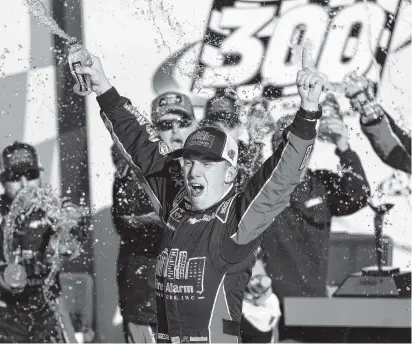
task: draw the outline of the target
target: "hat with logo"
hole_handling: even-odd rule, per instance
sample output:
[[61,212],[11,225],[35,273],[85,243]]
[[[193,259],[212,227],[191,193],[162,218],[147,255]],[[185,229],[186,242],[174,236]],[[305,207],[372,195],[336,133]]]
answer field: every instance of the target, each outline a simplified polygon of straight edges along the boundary
[[232,166],[236,166],[238,158],[238,146],[235,140],[229,135],[221,129],[214,127],[204,127],[193,132],[186,140],[183,148],[181,148],[169,154],[174,157],[182,157],[184,152],[192,152],[199,153],[213,159],[228,161]]
[[177,113],[188,119],[193,119],[195,118],[192,104],[188,96],[178,92],[166,92],[157,97],[152,103],[152,120],[155,124],[162,116],[170,112]]
[[20,173],[31,170],[43,170],[39,164],[37,153],[35,148],[28,144],[20,142],[15,141],[12,145],[6,147],[3,151],[1,155],[0,168],[1,166],[1,177],[8,173]]
[[237,99],[233,96],[229,94],[221,95],[218,94],[207,101],[205,108],[205,114],[204,119],[208,122],[214,122],[216,121],[224,123],[227,127],[233,127],[240,124],[240,105]]

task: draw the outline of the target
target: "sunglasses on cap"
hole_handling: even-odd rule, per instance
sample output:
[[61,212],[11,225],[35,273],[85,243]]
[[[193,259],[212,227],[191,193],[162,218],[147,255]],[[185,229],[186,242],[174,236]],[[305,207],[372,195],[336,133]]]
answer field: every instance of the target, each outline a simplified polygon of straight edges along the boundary
[[8,182],[15,182],[20,181],[22,177],[25,177],[28,181],[36,179],[38,179],[40,175],[40,170],[36,170],[32,169],[34,170],[27,170],[19,172],[13,171],[9,171],[4,174],[2,180]]
[[174,124],[175,124],[180,128],[185,128],[189,127],[192,123],[192,120],[186,119],[174,119],[172,120],[161,120],[156,122],[154,126],[159,131],[167,131],[172,129]]

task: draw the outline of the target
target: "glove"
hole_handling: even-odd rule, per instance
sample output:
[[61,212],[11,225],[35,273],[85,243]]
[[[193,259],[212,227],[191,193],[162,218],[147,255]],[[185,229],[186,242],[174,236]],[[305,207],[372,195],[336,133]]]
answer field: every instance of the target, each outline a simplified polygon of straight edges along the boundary
[[374,90],[373,91],[374,85],[365,77],[356,75],[356,73],[351,73],[353,74],[348,75],[344,83],[345,91],[345,95],[349,100],[352,108],[354,108],[361,116],[361,123],[366,124],[374,121],[384,116],[384,111],[378,103],[375,97]]

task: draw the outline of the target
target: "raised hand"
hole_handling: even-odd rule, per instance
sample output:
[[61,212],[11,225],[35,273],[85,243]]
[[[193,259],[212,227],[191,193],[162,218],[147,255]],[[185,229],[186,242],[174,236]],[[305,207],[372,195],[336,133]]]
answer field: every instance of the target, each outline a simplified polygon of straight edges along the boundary
[[96,94],[98,96],[106,92],[112,87],[110,83],[105,75],[100,59],[96,56],[89,53],[91,60],[91,66],[84,66],[80,68],[79,73],[84,74],[90,75],[92,89]]
[[302,69],[297,73],[297,77],[296,81],[299,94],[301,98],[301,106],[304,110],[311,111],[317,111],[319,106],[319,98],[323,88],[325,81],[321,74],[317,71],[311,66],[311,57],[306,47],[302,52]]

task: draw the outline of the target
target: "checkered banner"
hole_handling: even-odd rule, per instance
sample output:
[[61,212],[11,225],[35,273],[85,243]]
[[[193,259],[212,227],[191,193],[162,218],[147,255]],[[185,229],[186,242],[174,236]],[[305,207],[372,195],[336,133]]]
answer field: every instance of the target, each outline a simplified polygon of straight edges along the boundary
[[252,100],[263,96],[269,99],[297,96],[297,89],[295,85],[296,74],[300,66],[300,53],[303,45],[310,47],[313,65],[327,76],[332,85],[340,85],[347,74],[354,71],[367,76],[377,84],[380,80],[385,64],[400,6],[401,0],[281,0],[275,1],[241,0],[215,0],[211,12],[197,67],[198,73],[191,89],[208,93],[231,86],[237,89],[238,96],[244,100]]

